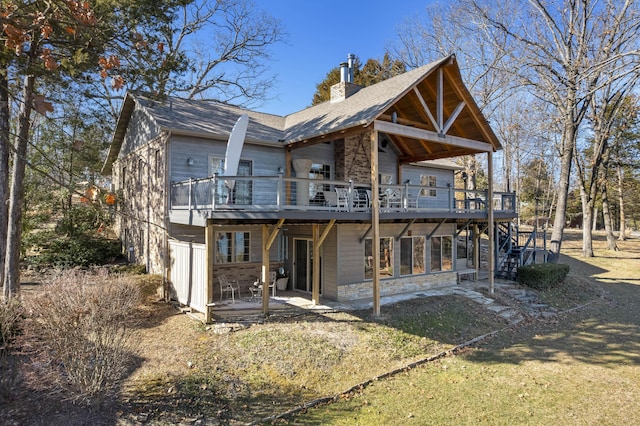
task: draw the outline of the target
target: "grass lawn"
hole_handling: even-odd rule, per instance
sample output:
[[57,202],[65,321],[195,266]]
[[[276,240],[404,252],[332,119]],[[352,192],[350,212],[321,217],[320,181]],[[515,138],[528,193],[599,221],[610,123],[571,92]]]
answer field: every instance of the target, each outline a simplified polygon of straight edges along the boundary
[[[400,424],[541,424],[625,424],[640,417],[640,297],[640,240],[620,243],[620,252],[605,251],[602,235],[596,235],[596,257],[587,260],[580,257],[580,235],[569,232],[561,262],[571,264],[573,284],[584,286],[586,279],[598,285],[602,292],[593,304],[544,322],[540,321],[511,329],[457,355],[441,359],[387,380],[376,383],[349,398],[309,411],[291,421],[295,424],[377,425]],[[541,297],[558,303],[559,295],[557,291],[540,292]]]

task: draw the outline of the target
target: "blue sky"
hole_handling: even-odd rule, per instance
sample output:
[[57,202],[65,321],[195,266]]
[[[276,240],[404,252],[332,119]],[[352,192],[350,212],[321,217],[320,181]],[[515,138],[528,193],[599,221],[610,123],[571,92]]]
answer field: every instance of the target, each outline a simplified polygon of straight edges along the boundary
[[273,99],[264,103],[257,110],[273,114],[284,115],[298,111],[310,105],[317,84],[322,81],[330,70],[345,61],[349,53],[355,53],[363,63],[369,58],[382,59],[386,47],[396,39],[396,29],[407,18],[418,15],[424,16],[424,10],[431,0],[398,0],[394,1],[330,0],[253,0],[257,5],[281,21],[282,25],[289,36],[287,44],[280,44],[272,48],[273,61],[270,65],[271,71],[277,75],[276,85],[271,92]]

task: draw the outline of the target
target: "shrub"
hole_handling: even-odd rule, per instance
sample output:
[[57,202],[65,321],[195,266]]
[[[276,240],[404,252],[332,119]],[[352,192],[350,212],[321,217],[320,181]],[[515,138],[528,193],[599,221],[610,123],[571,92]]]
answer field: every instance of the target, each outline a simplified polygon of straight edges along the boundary
[[30,246],[31,254],[28,259],[29,264],[41,267],[50,267],[65,268],[80,266],[84,267],[108,263],[120,255],[120,245],[119,241],[97,236],[79,234],[75,236],[60,235],[52,231],[43,231],[30,235],[26,242]]
[[59,385],[70,392],[71,398],[77,401],[90,401],[102,398],[115,392],[126,373],[133,356],[129,315],[139,302],[139,290],[132,280],[120,275],[110,276],[103,272],[94,275],[78,271],[66,271],[46,283],[42,293],[33,299],[31,307],[38,331],[43,343],[41,348],[50,369],[50,378]]
[[22,329],[24,317],[23,307],[17,299],[10,299],[6,301],[0,301],[0,393],[4,394],[8,394],[11,390],[16,382],[18,369],[17,360],[13,353],[15,340],[22,333]]
[[519,284],[538,289],[544,289],[556,286],[558,283],[562,282],[568,273],[570,268],[567,264],[547,263],[545,264],[541,264],[527,265],[519,267],[517,271],[517,280]]

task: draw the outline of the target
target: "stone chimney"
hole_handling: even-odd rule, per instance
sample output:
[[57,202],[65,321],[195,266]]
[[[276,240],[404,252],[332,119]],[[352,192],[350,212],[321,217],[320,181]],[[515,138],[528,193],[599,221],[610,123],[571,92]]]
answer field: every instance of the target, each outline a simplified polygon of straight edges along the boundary
[[330,88],[330,102],[333,103],[341,102],[358,91],[359,91],[361,87],[353,83],[354,76],[355,56],[354,54],[348,54],[348,62],[344,62],[340,64],[340,77],[341,81]]

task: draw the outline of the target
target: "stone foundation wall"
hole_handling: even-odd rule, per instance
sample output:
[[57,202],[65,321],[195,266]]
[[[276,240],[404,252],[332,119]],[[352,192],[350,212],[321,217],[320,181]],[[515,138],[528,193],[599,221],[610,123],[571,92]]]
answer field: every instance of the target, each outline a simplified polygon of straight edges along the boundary
[[[380,285],[381,296],[387,296],[414,292],[436,288],[440,286],[455,285],[457,281],[457,276],[455,271],[428,275],[404,277],[391,279],[386,279],[381,281]],[[364,282],[338,286],[337,301],[351,301],[361,299],[371,299],[373,296],[372,281]]]

